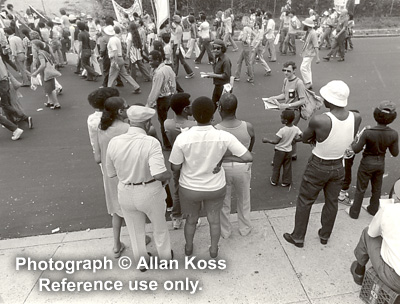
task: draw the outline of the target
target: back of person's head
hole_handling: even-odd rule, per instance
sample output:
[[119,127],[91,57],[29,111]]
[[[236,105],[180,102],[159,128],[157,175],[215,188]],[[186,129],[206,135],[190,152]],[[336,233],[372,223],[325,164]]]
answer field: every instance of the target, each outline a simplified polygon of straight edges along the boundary
[[121,31],[120,27],[116,26],[114,26],[114,30],[116,34],[120,34],[121,32]]
[[181,115],[184,108],[190,105],[190,94],[186,93],[176,93],[171,97],[171,101],[170,104],[171,108],[175,113],[177,115]]
[[112,17],[108,16],[107,18],[106,16],[105,23],[106,26],[109,25],[113,26],[114,24],[114,19]]
[[29,29],[25,28],[24,27],[21,31],[21,33],[25,36],[29,38]]
[[54,26],[54,25],[53,21],[49,20],[50,21],[46,21],[48,22],[46,23],[48,27],[53,28]]
[[13,10],[13,5],[11,4],[7,4],[7,9],[9,10]]
[[10,35],[14,34],[14,31],[9,27],[5,28],[4,29],[4,33],[8,35]]
[[207,15],[203,14],[201,15],[200,16],[200,20],[202,21],[206,21],[206,16]]
[[158,51],[156,50],[154,50],[150,52],[149,55],[150,56],[152,56],[152,59],[155,61],[159,61],[161,63],[163,60],[162,54]]
[[189,15],[188,20],[191,24],[195,23],[195,17],[191,15]]
[[212,120],[215,109],[215,105],[211,99],[205,96],[201,96],[194,100],[192,104],[192,110],[193,116],[198,123],[205,124],[209,123]]
[[142,19],[141,18],[138,22],[139,26],[144,26],[144,23]]
[[283,112],[282,110],[281,118],[286,121],[286,124],[290,124],[294,121],[295,117],[295,112],[292,110],[284,110]]
[[229,114],[230,115],[234,115],[236,114],[237,106],[238,103],[237,98],[234,94],[228,93],[222,95],[219,101],[219,105],[221,113]]
[[137,12],[134,12],[133,15],[134,18],[139,18],[139,16]]
[[64,9],[60,9],[59,11],[61,15],[66,15],[66,11]]
[[40,40],[36,39],[35,39],[31,41],[32,45],[33,45],[40,49],[40,50],[44,50],[45,46],[45,43]]
[[85,23],[81,21],[78,21],[77,24],[78,29],[82,31],[86,30],[85,29]]
[[106,88],[101,88],[96,90],[92,92],[88,95],[88,101],[91,106],[96,109],[103,110],[104,108],[104,104],[107,99],[111,97],[117,97],[119,96],[119,92],[116,88],[110,87],[104,87]]
[[283,65],[286,69],[288,66],[292,66],[293,71],[297,68],[296,63],[292,61],[287,61],[289,62],[285,62]]
[[267,12],[266,14],[269,20],[270,19],[272,18],[272,13],[271,12]]
[[124,107],[125,101],[123,98],[119,97],[111,97],[105,100],[103,112],[100,123],[100,129],[103,130],[107,130],[118,117],[119,111],[123,109]]
[[162,39],[164,43],[169,43],[171,38],[171,37],[170,33],[163,33],[161,36]]
[[387,100],[381,102],[378,107],[375,108],[373,114],[375,120],[378,124],[387,125],[393,122],[396,118],[397,117],[396,106],[393,102]]
[[45,23],[41,21],[38,23],[38,27],[41,28],[45,28]]

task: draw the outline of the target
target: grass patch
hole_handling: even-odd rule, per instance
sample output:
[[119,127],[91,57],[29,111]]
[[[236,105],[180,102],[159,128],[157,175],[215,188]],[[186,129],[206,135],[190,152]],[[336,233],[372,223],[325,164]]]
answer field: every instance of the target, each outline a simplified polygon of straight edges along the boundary
[[392,28],[399,28],[400,26],[400,18],[398,17],[358,17],[360,18],[355,18],[355,29],[373,29]]

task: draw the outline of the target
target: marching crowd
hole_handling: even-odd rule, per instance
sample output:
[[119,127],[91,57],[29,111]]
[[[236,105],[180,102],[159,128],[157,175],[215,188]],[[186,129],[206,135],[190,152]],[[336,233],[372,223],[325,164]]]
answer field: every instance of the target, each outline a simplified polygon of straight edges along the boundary
[[[271,63],[276,62],[276,44],[282,56],[297,53],[296,44],[297,30],[303,29],[305,34],[301,51],[302,61],[300,68],[302,79],[296,76],[296,62],[289,60],[283,64],[284,82],[281,92],[267,99],[282,111],[281,120],[283,126],[273,138],[264,138],[262,142],[276,145],[270,185],[288,187],[292,184],[291,162],[297,159],[296,141],[314,145],[302,179],[298,197],[293,233],[284,233],[283,239],[297,247],[303,247],[311,209],[320,192],[324,190],[325,202],[321,216],[321,228],[318,232],[321,244],[325,245],[331,236],[340,202],[349,205],[348,215],[354,219],[358,218],[364,194],[371,180],[372,196],[367,211],[375,216],[369,229],[364,231],[355,251],[356,261],[351,268],[354,280],[360,284],[369,258],[383,281],[394,290],[400,291],[399,203],[379,211],[379,203],[387,149],[395,157],[399,153],[397,132],[388,126],[396,119],[396,104],[383,100],[373,111],[377,125],[360,130],[361,114],[346,110],[350,89],[343,81],[332,81],[321,88],[320,93],[328,112],[312,116],[306,129],[301,131],[297,125],[309,100],[313,83],[311,64],[314,58],[320,63],[319,52],[323,46],[332,49],[323,59],[329,62],[338,52],[339,61],[344,61],[346,49],[352,51],[351,33],[354,23],[347,10],[327,10],[320,19],[314,10],[310,10],[310,16],[301,23],[288,3],[282,10],[278,33],[271,13],[253,9],[242,18],[242,29],[237,41],[233,40],[235,20],[231,9],[218,12],[211,26],[205,14],[182,16],[177,13],[157,30],[153,18],[148,14],[128,16],[118,22],[111,17],[98,20],[89,15],[76,16],[60,9],[60,17],[45,21],[27,10],[25,17],[27,27],[21,29],[13,25],[12,4],[4,19],[11,20],[0,34],[2,49],[0,64],[1,124],[13,132],[13,141],[21,136],[20,122],[24,121],[32,128],[32,118],[26,115],[18,102],[20,86],[43,87],[47,100],[45,106],[58,111],[61,107],[58,98],[63,86],[56,79],[68,61],[66,54],[72,52],[78,55],[75,74],[87,81],[103,80],[100,88],[89,94],[88,101],[96,111],[87,118],[89,135],[96,162],[101,165],[108,212],[111,216],[114,235],[113,254],[117,259],[126,248],[120,240],[121,225],[126,222],[135,259],[142,257],[150,258],[145,245],[152,240],[145,233],[146,216],[152,221],[154,242],[161,260],[174,258],[165,216],[166,207],[170,208],[174,229],[180,229],[184,222],[185,254],[189,257],[196,250],[193,241],[201,209],[206,210],[210,231],[210,258],[218,258],[219,237],[229,238],[232,232],[230,220],[232,190],[239,199],[237,209],[240,235],[247,236],[252,230],[250,215],[250,192],[252,153],[255,137],[253,125],[236,117],[238,99],[232,92],[232,81],[240,81],[242,62],[246,64],[249,84],[254,82],[255,61],[259,60],[267,76],[271,76],[271,69],[264,57],[266,51]],[[178,83],[179,62],[183,65],[186,80],[196,76],[187,61],[195,52],[195,64],[200,64],[205,52],[214,71],[199,76],[213,79],[214,89],[210,96],[201,96],[192,101],[189,93]],[[125,86],[123,80],[132,87],[132,94],[141,94],[140,81],[153,82],[146,104],[128,105],[115,86]],[[352,205],[347,194],[355,152],[364,154],[358,170],[356,193]],[[231,44],[233,52],[241,50],[235,73],[226,51]],[[150,120],[157,114],[163,139],[158,139]],[[189,28],[190,37],[186,49],[183,43],[183,28]],[[169,158],[172,176],[165,163],[163,151],[171,151]],[[23,79],[21,84],[8,69],[18,71]],[[213,118],[217,110],[223,121],[215,125]],[[172,177],[174,191],[171,195],[168,182]],[[174,113],[174,119],[167,119],[170,107]],[[382,245],[377,247],[376,238],[381,236]],[[143,77],[139,81],[137,68]]]

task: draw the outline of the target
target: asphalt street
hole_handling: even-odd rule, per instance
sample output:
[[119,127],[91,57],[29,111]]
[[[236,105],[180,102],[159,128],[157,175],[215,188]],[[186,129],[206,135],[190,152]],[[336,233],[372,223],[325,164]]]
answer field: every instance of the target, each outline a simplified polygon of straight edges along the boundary
[[[0,128],[0,239],[45,234],[49,234],[58,227],[61,232],[65,232],[107,227],[111,227],[111,220],[106,210],[101,173],[99,167],[94,161],[88,136],[86,119],[93,111],[87,101],[87,95],[101,85],[101,81],[96,83],[83,81],[73,73],[75,67],[71,64],[62,70],[63,75],[59,80],[63,87],[63,93],[59,98],[62,108],[59,112],[44,107],[45,98],[41,88],[35,91],[23,87],[19,91],[24,95],[22,103],[27,114],[33,117],[34,129],[30,130],[23,124],[24,133],[19,141],[10,141],[11,134],[7,129]],[[284,76],[281,70],[285,61],[294,60],[299,67],[302,60],[300,56],[278,56],[277,62],[271,63],[272,75],[266,78],[260,64],[255,65],[255,84],[246,83],[245,66],[242,70],[241,82],[235,82],[234,91],[239,101],[238,117],[253,124],[256,134],[252,180],[252,210],[276,209],[295,205],[302,174],[311,153],[310,145],[298,144],[298,160],[293,163],[293,184],[291,189],[270,186],[269,179],[272,169],[270,165],[273,155],[273,146],[261,142],[262,137],[274,135],[281,126],[278,111],[265,111],[261,98],[277,94],[281,91]],[[382,38],[354,39],[355,50],[346,54],[346,62],[321,62],[312,66],[315,92],[330,80],[341,79],[350,86],[349,109],[358,109],[363,117],[362,126],[375,124],[371,113],[380,100],[390,99],[400,105],[399,93],[400,75],[400,37]],[[200,78],[199,71],[212,71],[206,57],[201,65],[195,65],[193,60],[187,60],[197,75],[194,79],[184,79],[184,69],[180,66],[179,81],[185,91],[192,95],[192,100],[201,95],[211,96],[213,88],[212,80]],[[387,154],[385,175],[382,194],[388,193],[393,183],[399,176],[399,161]],[[119,91],[129,104],[145,103],[152,84],[139,79],[142,90],[141,96],[131,94],[132,89],[127,85]],[[349,196],[353,197],[357,169],[361,155],[357,155],[353,170],[353,181]],[[232,62],[234,72],[239,53],[233,53],[230,48],[227,53]],[[390,127],[400,131],[400,122],[398,118]],[[299,128],[306,129],[307,121],[300,121]],[[299,40],[297,44],[298,54],[302,47]],[[156,117],[153,124],[160,130]],[[321,59],[328,51],[321,50]],[[221,120],[217,113],[215,121]],[[324,198],[320,194],[319,203]]]

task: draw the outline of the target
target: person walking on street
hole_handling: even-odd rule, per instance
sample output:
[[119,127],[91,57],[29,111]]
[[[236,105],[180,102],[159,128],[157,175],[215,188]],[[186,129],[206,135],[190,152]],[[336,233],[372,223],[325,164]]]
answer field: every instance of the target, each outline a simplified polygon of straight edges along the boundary
[[183,38],[183,32],[181,24],[181,18],[178,14],[173,16],[173,21],[171,25],[171,40],[173,45],[172,49],[173,59],[173,68],[176,75],[178,75],[179,67],[179,61],[183,66],[187,75],[184,77],[187,79],[193,78],[195,74],[194,73],[188,64],[187,64],[181,51],[181,45]]
[[202,14],[200,17],[201,23],[199,27],[199,34],[201,47],[201,51],[199,55],[195,60],[195,64],[200,64],[205,52],[207,52],[209,64],[213,64],[215,60],[211,50],[210,26],[206,19],[206,15]]
[[112,36],[109,40],[107,45],[108,55],[110,59],[110,69],[108,83],[108,87],[111,87],[119,75],[128,82],[135,90],[131,93],[137,94],[142,93],[139,84],[130,76],[126,70],[122,52],[122,47],[121,40],[117,36],[112,26],[107,26],[104,30],[107,35]]
[[317,35],[314,29],[314,23],[309,17],[302,22],[304,26],[304,31],[306,31],[305,41],[302,48],[301,55],[303,59],[300,69],[304,83],[307,89],[312,89],[312,76],[311,65],[315,56],[317,65],[320,61],[319,54],[319,47]]
[[163,59],[161,53],[158,51],[154,50],[149,54],[150,65],[153,70],[153,77],[152,88],[147,100],[147,106],[151,108],[156,108],[161,130],[163,142],[163,149],[168,150],[172,147],[165,132],[164,123],[167,118],[168,111],[170,107],[170,100],[172,95],[176,93],[176,85],[175,74],[171,67],[163,63]]

